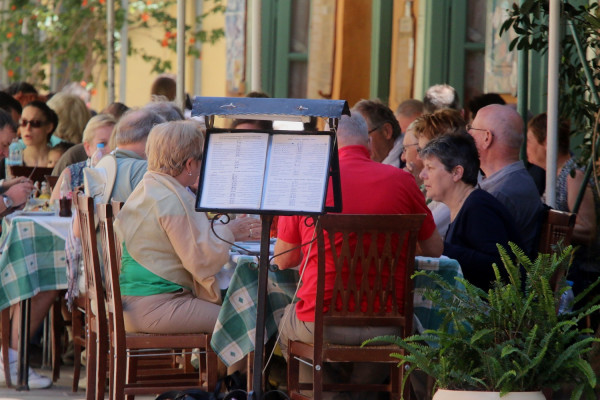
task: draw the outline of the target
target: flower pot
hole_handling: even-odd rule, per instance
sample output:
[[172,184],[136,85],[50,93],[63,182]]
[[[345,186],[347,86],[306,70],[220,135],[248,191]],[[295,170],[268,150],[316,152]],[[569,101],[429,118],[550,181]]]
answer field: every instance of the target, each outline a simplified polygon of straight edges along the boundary
[[438,389],[434,395],[432,400],[545,400],[545,397],[541,391],[535,392],[512,392],[500,397],[500,392],[470,391],[448,390]]

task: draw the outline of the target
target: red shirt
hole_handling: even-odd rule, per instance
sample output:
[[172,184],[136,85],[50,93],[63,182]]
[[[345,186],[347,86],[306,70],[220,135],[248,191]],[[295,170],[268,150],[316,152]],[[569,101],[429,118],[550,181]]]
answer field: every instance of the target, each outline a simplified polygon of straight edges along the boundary
[[[343,214],[427,214],[418,236],[419,241],[429,239],[436,228],[433,218],[422,193],[419,189],[412,175],[395,167],[371,161],[367,147],[359,145],[343,147],[339,149],[340,171],[342,194]],[[302,321],[313,322],[316,296],[317,274],[317,245],[315,240],[308,256],[308,262],[302,280],[302,285],[298,292],[299,301],[296,307],[297,317]],[[314,227],[307,227],[304,223],[305,216],[280,216],[278,224],[278,238],[292,244],[306,243],[313,239]],[[325,303],[331,301],[333,279],[326,278]],[[331,255],[326,262],[327,275],[333,276],[335,269]],[[400,267],[396,278],[399,289],[404,287],[404,273]],[[310,244],[302,248],[304,256],[300,267],[305,264]],[[333,193],[330,185],[327,197],[327,204],[333,204]],[[326,241],[326,254],[330,254],[328,241]],[[404,293],[399,292],[396,297],[402,300]]]

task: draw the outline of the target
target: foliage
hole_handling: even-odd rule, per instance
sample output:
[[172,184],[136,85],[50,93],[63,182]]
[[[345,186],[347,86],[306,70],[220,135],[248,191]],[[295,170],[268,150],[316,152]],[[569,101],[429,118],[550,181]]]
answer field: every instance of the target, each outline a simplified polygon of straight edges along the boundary
[[[52,64],[60,69],[58,88],[71,81],[93,82],[99,65],[106,65],[107,45],[106,0],[9,0],[8,8],[0,11],[0,42],[7,57],[2,57],[1,61],[11,81],[25,80],[39,87],[48,88],[47,75],[47,65]],[[162,36],[154,38],[161,46],[176,51],[176,19],[170,12],[175,10],[176,0],[130,0],[128,8],[123,10],[120,1],[115,1],[115,33],[116,49],[120,46],[119,32],[126,18],[129,25],[129,31],[138,31],[148,35],[152,32],[161,32]],[[224,29],[215,29],[208,31],[201,29],[202,19],[211,14],[225,12],[224,0],[210,0],[210,7],[205,7],[205,12],[195,20],[194,26],[185,25],[187,55],[200,56],[199,50],[194,44],[198,42],[208,42],[213,43],[224,36]],[[138,54],[146,61],[151,63],[153,72],[165,72],[172,68],[171,63],[143,48],[137,47],[130,40],[129,45],[129,54]]]
[[[571,245],[558,255],[540,254],[533,263],[515,244],[509,243],[518,263],[513,262],[505,249],[498,245],[504,267],[508,273],[508,282],[503,281],[497,266],[493,265],[496,278],[492,287],[487,293],[459,277],[465,288],[461,290],[447,283],[437,273],[421,271],[414,274],[431,277],[442,288],[425,294],[433,303],[440,307],[445,320],[439,328],[403,339],[389,336],[372,339],[368,342],[388,341],[394,343],[408,352],[391,354],[400,360],[399,367],[409,366],[409,371],[419,368],[435,379],[437,387],[454,390],[475,390],[508,392],[540,390],[544,388],[557,388],[565,382],[575,385],[574,399],[592,392],[596,384],[596,377],[588,361],[583,357],[597,340],[589,335],[590,331],[579,327],[577,323],[594,311],[600,309],[600,304],[575,312],[557,315],[558,303],[566,287],[554,292],[550,286],[550,279],[558,268],[562,268],[570,262],[573,251]],[[453,294],[450,302],[443,292]]]
[[[589,60],[596,63],[600,54],[600,41],[598,35],[600,24],[599,12],[600,8],[597,2],[590,2],[586,5],[575,6],[564,0],[561,11],[561,24],[563,28],[561,44],[560,73],[560,94],[559,111],[561,118],[570,121],[575,135],[584,135],[583,141],[584,145],[582,156],[584,160],[591,156],[591,132],[600,104],[595,104],[589,93],[600,91],[600,67],[589,66],[596,84],[590,87],[583,70],[574,39],[568,24],[572,25]],[[545,53],[548,48],[548,31],[549,2],[545,0],[527,0],[520,6],[515,1],[509,13],[509,17],[503,24],[500,31],[501,35],[511,29],[518,35],[511,43],[509,49],[525,50]]]

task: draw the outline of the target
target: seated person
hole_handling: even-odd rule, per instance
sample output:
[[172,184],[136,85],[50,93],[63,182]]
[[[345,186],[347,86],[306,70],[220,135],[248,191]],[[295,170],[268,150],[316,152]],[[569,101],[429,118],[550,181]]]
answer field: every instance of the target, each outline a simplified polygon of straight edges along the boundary
[[48,163],[47,168],[54,168],[58,161],[67,150],[73,146],[73,144],[69,142],[61,142],[50,148],[48,155]]
[[455,132],[440,136],[430,141],[419,153],[424,165],[421,175],[429,198],[446,204],[450,211],[450,224],[445,238],[443,254],[459,261],[464,276],[469,282],[485,290],[490,289],[490,282],[495,279],[492,263],[501,263],[497,243],[507,248],[509,240],[522,247],[521,238],[510,213],[494,196],[481,189],[476,189],[479,166],[479,158],[474,139],[462,129]]
[[[128,199],[116,218],[115,228],[122,243],[122,266],[120,280],[126,330],[132,332],[161,333],[175,333],[212,332],[220,309],[221,298],[217,280],[215,276],[228,260],[229,244],[216,237],[205,214],[195,211],[195,196],[186,188],[198,182],[202,156],[203,136],[197,123],[190,121],[177,121],[159,124],[152,128],[147,140],[145,151],[148,163],[148,171]],[[245,217],[233,220],[227,225],[216,225],[215,230],[227,241],[260,239],[260,220]]]
[[[366,120],[358,113],[353,110],[351,117],[341,116],[336,134],[338,140],[343,214],[427,214],[418,236],[418,243],[422,255],[436,257],[440,256],[442,251],[442,241],[437,231],[430,211],[425,204],[425,200],[414,179],[409,173],[393,166],[379,163],[370,158],[368,146],[369,138]],[[299,302],[287,306],[283,317],[279,323],[279,344],[285,357],[287,357],[288,340],[298,340],[308,343],[313,343],[315,308],[315,298],[318,262],[316,245],[308,254],[296,246],[309,242],[313,236],[314,228],[304,224],[305,218],[298,216],[280,216],[278,224],[278,237],[275,247],[275,254],[281,254],[272,261],[282,269],[306,265],[301,287],[298,292]],[[335,334],[325,332],[326,339],[339,344],[358,344],[367,339],[383,334],[398,334],[399,330],[390,331],[375,327],[352,327],[349,332],[347,328],[342,327],[343,335],[338,328]],[[361,368],[374,372],[378,369],[370,365],[354,369],[352,382],[369,381],[373,376]],[[307,367],[301,364],[301,381],[312,379]],[[328,204],[332,204],[333,193],[330,185],[327,197]],[[325,301],[330,301],[332,293],[325,293]],[[400,267],[397,273],[404,274]]]

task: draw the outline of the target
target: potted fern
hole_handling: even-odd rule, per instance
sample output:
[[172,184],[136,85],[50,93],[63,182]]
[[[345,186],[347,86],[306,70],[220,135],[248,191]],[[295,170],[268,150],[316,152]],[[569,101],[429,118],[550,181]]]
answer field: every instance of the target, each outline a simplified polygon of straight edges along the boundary
[[[569,264],[573,251],[571,245],[556,255],[541,254],[532,262],[515,244],[510,244],[516,263],[502,246],[498,246],[508,278],[503,280],[497,265],[493,266],[496,277],[493,288],[486,292],[462,279],[465,289],[457,289],[432,272],[419,271],[415,275],[429,276],[441,287],[426,294],[432,302],[440,307],[445,319],[439,328],[403,339],[392,336],[374,338],[364,343],[391,342],[406,350],[407,354],[393,353],[392,356],[399,359],[399,366],[408,369],[403,385],[411,371],[419,369],[435,379],[437,391],[433,400],[452,398],[469,399],[497,398],[510,393],[509,399],[544,399],[541,389],[556,389],[567,383],[573,388],[571,399],[595,398],[593,391],[596,384],[596,376],[585,356],[599,339],[592,337],[590,330],[582,329],[578,323],[589,314],[599,309],[599,305],[560,315],[556,312],[562,293],[569,288],[564,287],[554,292],[550,284],[551,278],[557,269]],[[457,393],[459,397],[446,397]],[[481,392],[496,392],[487,395]]]

